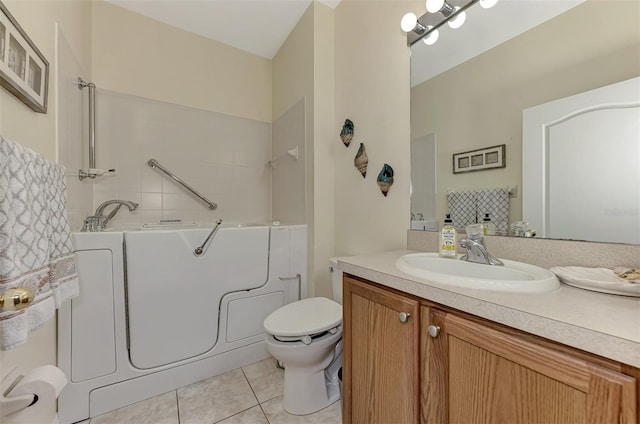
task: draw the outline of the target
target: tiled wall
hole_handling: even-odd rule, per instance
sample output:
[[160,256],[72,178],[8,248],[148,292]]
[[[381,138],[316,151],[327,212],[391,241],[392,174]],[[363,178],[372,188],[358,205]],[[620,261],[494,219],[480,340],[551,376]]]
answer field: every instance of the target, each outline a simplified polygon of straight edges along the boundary
[[88,96],[87,89],[79,90],[77,83],[78,76],[86,77],[62,31],[58,30],[57,34],[58,38],[57,69],[58,103],[57,107],[58,117],[57,141],[58,145],[58,162],[66,168],[68,207],[68,215],[72,230],[76,231],[81,228],[84,218],[91,214],[93,206],[93,185],[89,180],[81,181],[77,178],[79,168],[86,168],[88,143],[88,130],[87,125],[88,109]]
[[[96,95],[97,106],[96,141],[97,167],[105,169],[115,168],[117,173],[96,179],[94,185],[94,207],[107,200],[114,199],[130,200],[141,204],[137,212],[131,213],[123,208],[111,224],[136,224],[157,222],[163,219],[180,219],[184,221],[211,222],[221,217],[227,222],[271,222],[271,169],[267,164],[271,157],[271,124],[104,90],[98,88]],[[159,171],[146,165],[149,158],[154,158],[209,199],[218,204],[218,210],[210,211],[207,206]]]

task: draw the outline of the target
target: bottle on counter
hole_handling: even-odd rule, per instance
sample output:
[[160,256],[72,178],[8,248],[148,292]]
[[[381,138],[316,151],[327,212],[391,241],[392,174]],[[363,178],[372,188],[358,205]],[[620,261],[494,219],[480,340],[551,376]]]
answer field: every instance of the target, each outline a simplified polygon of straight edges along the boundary
[[484,235],[495,235],[496,233],[496,228],[495,224],[491,221],[490,215],[489,213],[485,213],[483,221],[483,227]]
[[456,258],[456,230],[452,223],[451,215],[448,212],[445,217],[444,224],[441,230],[440,235],[440,256],[444,258]]

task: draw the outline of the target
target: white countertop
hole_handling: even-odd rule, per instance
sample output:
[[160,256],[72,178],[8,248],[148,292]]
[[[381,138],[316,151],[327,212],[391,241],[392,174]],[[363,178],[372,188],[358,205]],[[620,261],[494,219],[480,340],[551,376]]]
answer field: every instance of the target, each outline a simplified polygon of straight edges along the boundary
[[536,294],[518,294],[459,288],[424,280],[401,272],[394,265],[399,256],[417,251],[404,250],[382,253],[338,258],[338,267],[341,271],[456,309],[570,346],[640,368],[640,298],[613,295],[593,292],[572,287],[563,284],[560,289],[550,293]]

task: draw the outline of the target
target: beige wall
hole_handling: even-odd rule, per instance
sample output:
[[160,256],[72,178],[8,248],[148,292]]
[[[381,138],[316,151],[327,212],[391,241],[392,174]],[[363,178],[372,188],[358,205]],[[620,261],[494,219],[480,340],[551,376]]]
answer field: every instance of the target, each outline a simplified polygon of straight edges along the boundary
[[[436,134],[437,154],[437,217],[440,221],[447,211],[446,190],[503,187],[517,185],[521,188],[522,154],[522,109],[640,75],[640,1],[606,1],[590,0],[558,17],[413,88],[411,97],[412,131],[413,139],[432,133]],[[452,171],[452,154],[498,144],[506,144],[506,168],[454,175]],[[522,193],[511,201],[511,222],[522,218]]]
[[[35,150],[51,159],[56,159],[55,135],[56,131],[56,103],[57,95],[54,84],[57,72],[55,68],[55,22],[60,25],[76,57],[86,71],[91,72],[91,3],[87,1],[40,1],[2,0],[9,10],[48,60],[50,66],[48,110],[48,114],[36,114],[4,89],[0,89],[0,133],[5,136]],[[25,371],[46,364],[56,364],[56,340],[55,323],[54,320],[41,329],[33,333],[26,344],[10,351],[0,352],[0,378],[4,377],[13,367],[18,366]],[[31,422],[51,424],[55,412],[53,407]]]
[[[310,5],[280,48],[272,60],[272,123],[279,118],[302,98],[306,97],[311,106],[308,115],[309,123],[313,122],[313,79],[314,25],[314,7]],[[313,136],[312,128],[307,136]]]
[[336,138],[335,121],[335,54],[336,48],[334,33],[335,11],[318,2],[314,2],[315,13],[314,22],[314,116],[313,129],[314,133],[313,162],[308,171],[308,192],[312,194],[312,203],[307,201],[308,219],[314,226],[312,274],[314,283],[312,295],[332,297],[331,277],[328,265],[329,258],[335,256],[335,142]]
[[[410,169],[409,51],[406,45],[406,35],[401,31],[399,23],[404,13],[415,8],[415,2],[391,1],[369,2],[343,0],[336,9],[335,22],[335,121],[332,139],[335,155],[335,177],[336,255],[346,255],[404,248],[406,244],[406,230],[410,213],[409,187]],[[395,182],[386,198],[382,195],[375,181],[384,163],[391,165],[395,172]],[[360,142],[365,143],[369,160],[368,172],[365,180],[352,165]],[[338,135],[343,123],[349,117],[355,124],[355,136],[349,148],[343,146]],[[316,178],[322,178],[323,170],[316,170]]]
[[[275,122],[294,104],[304,97],[306,109],[306,157],[299,160],[305,160],[305,220],[309,229],[309,247],[308,268],[310,274],[308,296],[331,296],[330,274],[328,270],[328,261],[335,251],[334,230],[334,158],[332,152],[334,133],[334,10],[318,2],[313,2],[309,7],[273,60],[273,118]],[[300,197],[292,195],[288,201],[292,202]],[[279,140],[274,140],[274,149]],[[286,204],[288,199],[279,199]],[[295,208],[300,205],[288,205]],[[276,208],[274,197],[274,214]]]
[[102,1],[94,1],[93,12],[93,79],[98,87],[144,97],[271,123],[272,116],[271,77],[271,61],[226,45],[176,28]]
[[55,109],[56,95],[54,87],[56,72],[53,66],[55,58],[55,23],[57,22],[63,29],[76,55],[83,65],[84,69],[90,73],[91,47],[91,5],[90,1],[44,1],[4,0],[3,2],[49,62],[49,85],[48,114],[35,113],[7,91],[0,88],[0,130],[3,135],[35,150],[51,159],[55,159]]
[[[314,228],[308,216],[313,216],[313,206],[312,193],[309,189],[309,184],[313,179],[314,135],[313,131],[314,115],[314,89],[313,84],[314,72],[313,68],[314,36],[314,6],[310,5],[274,57],[273,62],[272,92],[273,98],[273,122],[277,121],[296,104],[302,100],[304,104],[305,120],[305,143],[304,156],[300,156],[298,160],[304,162],[304,193],[302,197],[304,199],[303,212],[305,222],[308,226],[308,275],[312,275],[313,263]],[[301,198],[297,194],[274,199],[273,208],[274,213],[283,208],[290,207],[298,208],[301,206],[293,203]],[[314,291],[314,283],[313,278],[308,278],[307,294],[311,296]],[[280,140],[273,140],[274,150]],[[283,169],[274,170],[274,175]],[[295,177],[300,177],[299,173],[295,173]],[[284,146],[278,148],[284,151]],[[274,186],[274,192],[279,191]]]

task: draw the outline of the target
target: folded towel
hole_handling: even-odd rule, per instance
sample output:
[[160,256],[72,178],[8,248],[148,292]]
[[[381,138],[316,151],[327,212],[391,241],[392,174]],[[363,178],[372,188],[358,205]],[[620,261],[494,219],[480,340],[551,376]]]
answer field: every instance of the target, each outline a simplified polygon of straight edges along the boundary
[[28,307],[19,311],[8,311],[0,309],[0,350],[11,349],[24,343],[29,333],[39,328],[54,317],[56,308],[65,301],[79,294],[79,285],[72,250],[70,230],[66,212],[66,187],[63,167],[48,160],[32,150],[0,136],[0,295],[13,287],[28,287],[34,292],[34,299]]

